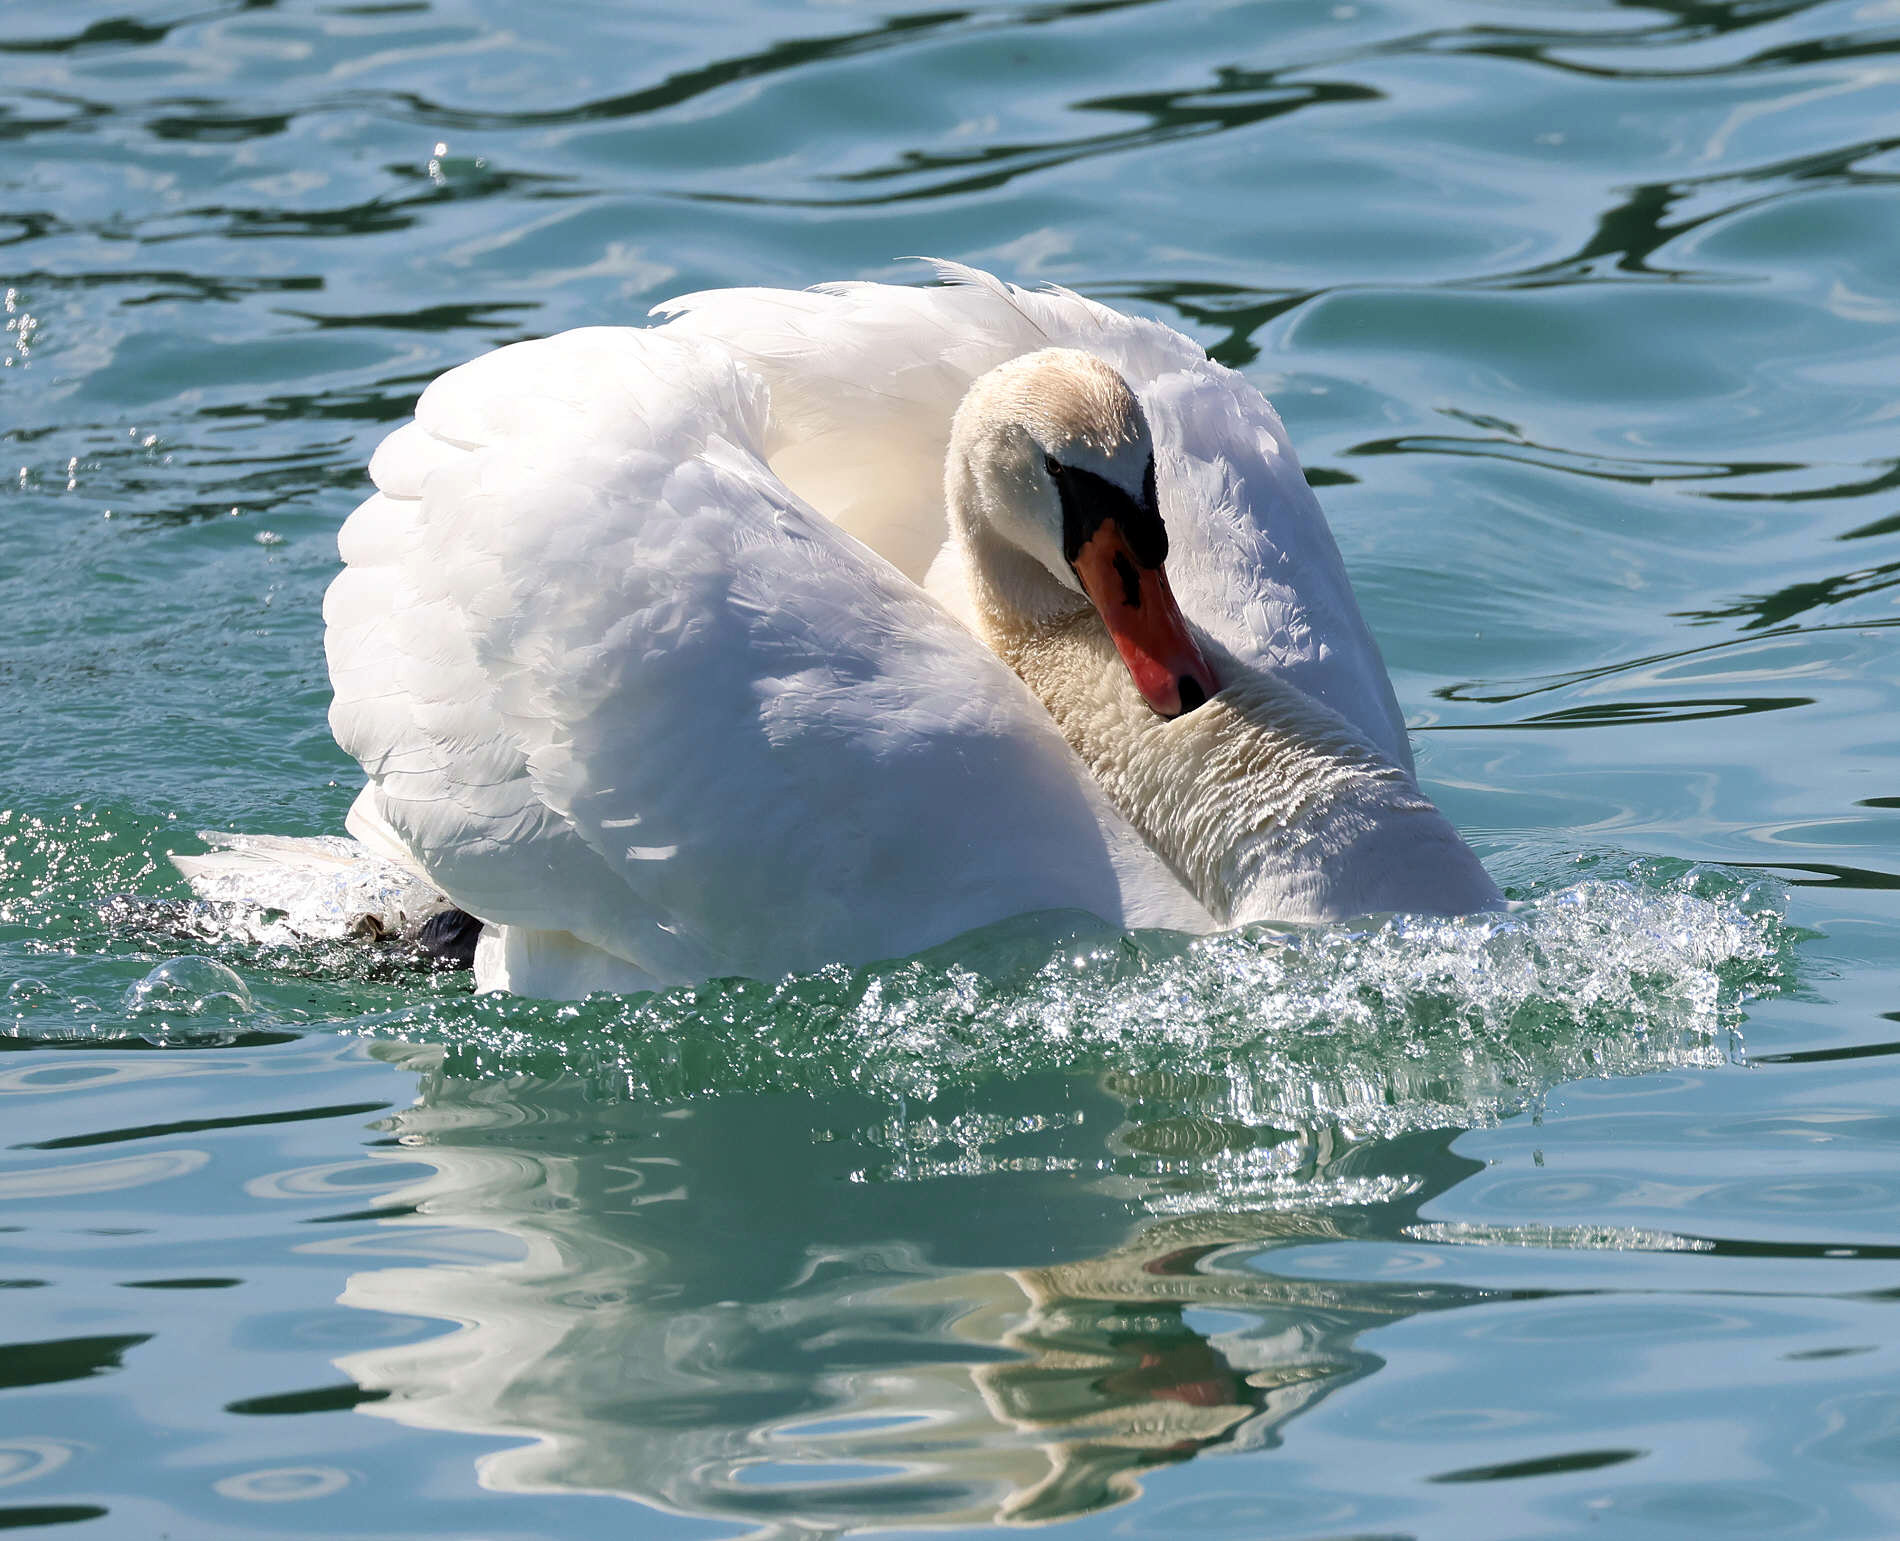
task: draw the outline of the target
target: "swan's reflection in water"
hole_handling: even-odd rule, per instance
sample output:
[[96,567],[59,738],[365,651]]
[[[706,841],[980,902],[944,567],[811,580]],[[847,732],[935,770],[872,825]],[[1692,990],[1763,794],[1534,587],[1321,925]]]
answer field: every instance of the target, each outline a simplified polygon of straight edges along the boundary
[[[1471,1165],[1450,1154],[1450,1131],[1360,1143],[1252,1126],[1232,1118],[1232,1087],[1212,1076],[1046,1076],[988,1085],[922,1112],[844,1096],[732,1095],[670,1107],[598,1104],[573,1080],[460,1081],[425,1068],[420,1100],[391,1121],[389,1155],[433,1164],[436,1176],[404,1194],[418,1209],[393,1219],[427,1255],[444,1225],[507,1233],[520,1252],[512,1261],[370,1268],[350,1278],[345,1304],[452,1320],[460,1328],[418,1345],[359,1353],[340,1364],[360,1385],[388,1394],[362,1410],[423,1427],[519,1437],[524,1443],[482,1459],[482,1481],[503,1490],[601,1492],[783,1532],[1056,1521],[1136,1497],[1144,1470],[1210,1452],[1269,1448],[1289,1418],[1379,1363],[1355,1341],[1369,1326],[1482,1298],[1475,1291],[1283,1280],[1258,1264],[1271,1250],[1349,1234],[1393,1234]],[[1234,1191],[1235,1158],[1268,1174],[1252,1194]]]

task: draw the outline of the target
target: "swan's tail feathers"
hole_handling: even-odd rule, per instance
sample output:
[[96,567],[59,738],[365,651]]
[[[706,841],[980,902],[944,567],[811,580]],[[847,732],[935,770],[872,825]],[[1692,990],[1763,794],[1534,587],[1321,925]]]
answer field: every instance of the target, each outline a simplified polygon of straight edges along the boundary
[[305,838],[201,832],[198,837],[213,849],[202,855],[175,855],[171,858],[199,899],[230,911],[239,929],[298,941],[353,939],[407,942],[440,961],[469,966],[480,923],[454,907],[440,891],[410,868],[352,838],[326,836]]

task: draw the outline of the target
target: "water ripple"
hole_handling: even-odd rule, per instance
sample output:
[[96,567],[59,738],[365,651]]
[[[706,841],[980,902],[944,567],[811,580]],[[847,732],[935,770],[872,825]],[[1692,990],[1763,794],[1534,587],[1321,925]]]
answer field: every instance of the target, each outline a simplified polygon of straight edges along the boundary
[[[543,8],[492,0],[94,8],[16,0],[0,13],[0,239],[10,259],[0,398],[0,695],[13,755],[0,830],[0,1071],[16,1126],[7,1277],[25,1351],[76,1375],[34,1406],[47,1438],[0,1454],[1,1526],[200,1510],[311,1497],[333,1529],[441,1489],[424,1530],[627,1528],[608,1494],[778,1534],[1053,1521],[1142,1498],[1145,1535],[1451,1534],[1588,1511],[1612,1530],[1732,1522],[1885,1535],[1869,1485],[1898,1406],[1880,1379],[1894,1247],[1891,974],[1900,828],[1891,732],[1900,558],[1894,420],[1900,13],[1884,2],[1187,4],[1182,0],[895,7]],[[191,902],[163,858],[198,825],[308,835],[338,828],[357,776],[327,737],[318,603],[370,448],[440,370],[520,335],[637,319],[667,294],[712,284],[919,276],[879,264],[924,249],[1059,283],[1178,323],[1273,395],[1308,465],[1420,739],[1422,774],[1519,900],[1507,916],[1180,939],[1025,924],[899,963],[569,1006],[487,999],[370,946]],[[476,1435],[480,1513],[454,1508],[455,1445],[386,1428],[389,1461],[364,1461],[365,1414]],[[1744,1448],[1760,1471],[1738,1488],[1708,1454]],[[1605,840],[1724,864],[1630,859]]]
[[[1769,889],[1712,871],[1642,864],[1625,879],[1536,892],[1511,916],[1394,920],[1378,926],[1240,932],[1180,946],[1077,931],[1051,955],[1031,922],[1003,926],[907,963],[857,970],[833,968],[772,983],[731,980],[644,997],[562,1005],[484,998],[444,1001],[363,1021],[362,1032],[445,1045],[459,1074],[576,1069],[612,1095],[671,1099],[731,1090],[847,1088],[928,1098],[949,1084],[1065,1068],[1234,1077],[1245,1125],[1380,1133],[1484,1121],[1521,1106],[1559,1079],[1721,1061],[1745,1000],[1783,988],[1791,943]],[[1284,1153],[1254,1174],[1278,1177]]]

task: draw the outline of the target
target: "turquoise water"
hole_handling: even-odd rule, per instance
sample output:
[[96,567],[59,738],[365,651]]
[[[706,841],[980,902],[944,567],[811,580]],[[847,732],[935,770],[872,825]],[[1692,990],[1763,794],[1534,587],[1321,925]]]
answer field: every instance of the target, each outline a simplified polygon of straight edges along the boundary
[[[1061,1522],[1073,1537],[1888,1537],[1900,1531],[1900,736],[1894,646],[1900,574],[1900,9],[1891,4],[1080,4],[901,11],[853,5],[143,4],[136,11],[13,0],[0,13],[0,446],[0,1528],[103,1536],[785,1537]],[[1061,283],[1183,328],[1273,396],[1320,492],[1413,726],[1422,779],[1522,905],[1508,919],[1178,942],[1017,925],[888,967],[564,1007],[469,997],[465,980],[192,908],[165,858],[205,829],[335,830],[357,781],[328,736],[318,605],[368,452],[439,370],[506,340],[639,317],[667,295],[715,284],[919,277],[912,251]]]

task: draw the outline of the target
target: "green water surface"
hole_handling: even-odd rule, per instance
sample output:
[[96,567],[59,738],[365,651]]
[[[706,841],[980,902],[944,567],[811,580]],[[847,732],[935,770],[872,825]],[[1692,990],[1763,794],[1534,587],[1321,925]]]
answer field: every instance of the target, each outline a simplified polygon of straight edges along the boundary
[[[811,1537],[1052,1523],[1094,1538],[1893,1537],[1900,1529],[1900,668],[1900,8],[1888,1],[1611,4],[1121,0],[906,10],[848,0],[664,7],[610,3],[7,0],[0,32],[0,1529],[105,1537]],[[571,1006],[492,999],[364,948],[297,945],[191,907],[165,856],[208,830],[334,832],[359,780],[328,736],[319,604],[368,454],[438,371],[498,344],[582,324],[637,323],[655,301],[707,285],[921,278],[915,251],[1063,285],[1182,328],[1274,398],[1320,492],[1415,733],[1421,779],[1522,905],[1507,919],[1178,942],[1022,924],[894,965]]]

